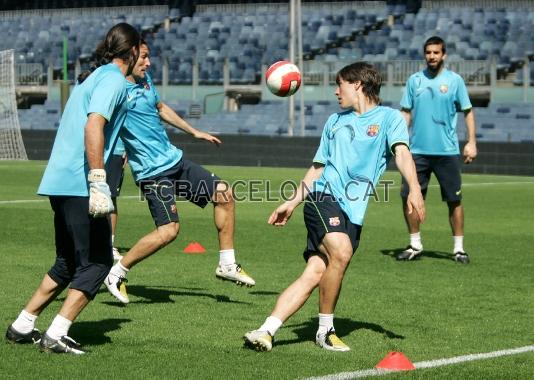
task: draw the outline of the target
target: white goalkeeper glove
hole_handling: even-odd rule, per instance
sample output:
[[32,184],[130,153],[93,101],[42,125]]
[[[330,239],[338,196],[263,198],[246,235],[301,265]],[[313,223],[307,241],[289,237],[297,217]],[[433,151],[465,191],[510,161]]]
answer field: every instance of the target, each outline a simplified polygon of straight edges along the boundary
[[89,214],[94,217],[103,217],[114,211],[114,208],[109,187],[106,181],[106,173],[104,169],[94,169],[89,171],[88,176],[88,180],[90,189],[89,202]]

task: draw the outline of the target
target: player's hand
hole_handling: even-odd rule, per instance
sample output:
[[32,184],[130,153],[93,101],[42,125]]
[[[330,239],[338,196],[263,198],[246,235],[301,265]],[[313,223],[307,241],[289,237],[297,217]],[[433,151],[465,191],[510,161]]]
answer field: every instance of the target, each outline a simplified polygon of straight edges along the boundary
[[199,132],[194,135],[196,137],[194,138],[203,139],[214,144],[218,145],[222,144],[221,140],[214,136],[208,133],[199,131]]
[[89,214],[94,217],[103,217],[114,211],[114,208],[109,187],[106,181],[106,172],[102,169],[94,169],[89,171],[88,177],[89,185]]
[[464,157],[464,163],[468,164],[470,163],[476,158],[477,154],[477,150],[476,143],[472,142],[468,142],[464,147],[463,153]]
[[420,191],[410,191],[408,195],[407,202],[408,214],[413,214],[411,213],[415,211],[421,224],[424,222],[426,217],[426,213],[424,201],[423,197]]
[[286,202],[273,211],[268,220],[268,223],[275,226],[284,226],[290,218],[293,212],[294,208],[289,202]]

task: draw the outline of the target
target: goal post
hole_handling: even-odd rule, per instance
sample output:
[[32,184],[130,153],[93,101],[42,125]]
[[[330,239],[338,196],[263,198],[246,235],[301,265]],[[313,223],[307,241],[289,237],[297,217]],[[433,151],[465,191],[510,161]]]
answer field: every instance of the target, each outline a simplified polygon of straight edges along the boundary
[[0,51],[0,160],[28,160],[22,137],[18,117],[16,97],[15,84],[14,50]]

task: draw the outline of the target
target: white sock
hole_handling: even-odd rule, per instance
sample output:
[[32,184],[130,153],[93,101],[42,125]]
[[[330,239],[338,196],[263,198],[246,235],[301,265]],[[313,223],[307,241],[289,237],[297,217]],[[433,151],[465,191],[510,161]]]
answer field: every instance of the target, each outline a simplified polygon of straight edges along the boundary
[[129,273],[129,269],[123,266],[119,260],[111,269],[110,272],[111,273],[117,276],[126,278],[128,271]]
[[37,316],[31,314],[24,310],[22,310],[16,320],[12,323],[12,327],[18,332],[22,334],[26,334],[31,332],[35,327],[35,323]]
[[411,234],[410,235],[410,245],[415,249],[422,250],[423,248],[421,237],[421,233],[419,232]]
[[114,245],[114,241],[115,235],[112,235],[111,237],[112,243],[112,247]]
[[318,332],[325,333],[334,328],[333,321],[334,318],[334,314],[324,314],[320,313],[318,314],[319,320],[319,325]]
[[219,261],[219,265],[230,265],[235,263],[235,253],[234,249],[224,249],[226,250],[221,250],[219,251],[220,255]]
[[68,335],[68,331],[71,325],[72,325],[72,321],[69,320],[61,315],[57,314],[51,324],[46,333],[51,339],[58,340],[63,336]]
[[453,236],[454,244],[454,248],[453,252],[455,253],[460,252],[464,253],[463,242],[463,240],[464,236]]
[[267,317],[264,323],[258,330],[263,331],[267,331],[272,336],[274,336],[278,329],[282,326],[283,322],[279,319],[276,317],[270,316],[268,317]]

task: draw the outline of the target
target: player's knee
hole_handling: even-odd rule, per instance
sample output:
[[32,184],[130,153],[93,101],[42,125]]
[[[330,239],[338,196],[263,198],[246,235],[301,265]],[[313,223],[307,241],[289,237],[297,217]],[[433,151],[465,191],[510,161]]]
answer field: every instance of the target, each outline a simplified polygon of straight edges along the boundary
[[234,203],[234,195],[232,189],[228,184],[222,182],[217,184],[214,200],[216,204],[225,206],[226,207],[233,207]]
[[307,283],[311,288],[313,288],[318,285],[321,280],[324,273],[327,267],[323,259],[319,255],[311,256],[308,262],[306,270],[302,273],[301,279]]
[[317,267],[313,268],[313,270],[310,274],[310,275],[309,279],[312,285],[316,286],[319,284],[326,269],[326,265],[325,267]]
[[179,224],[174,222],[172,222],[162,226],[158,227],[157,231],[159,235],[163,246],[168,244],[175,240],[179,232]]
[[346,268],[349,264],[352,258],[353,254],[352,250],[348,247],[338,247],[336,248],[331,250],[329,260],[330,258],[331,264],[344,268]]

